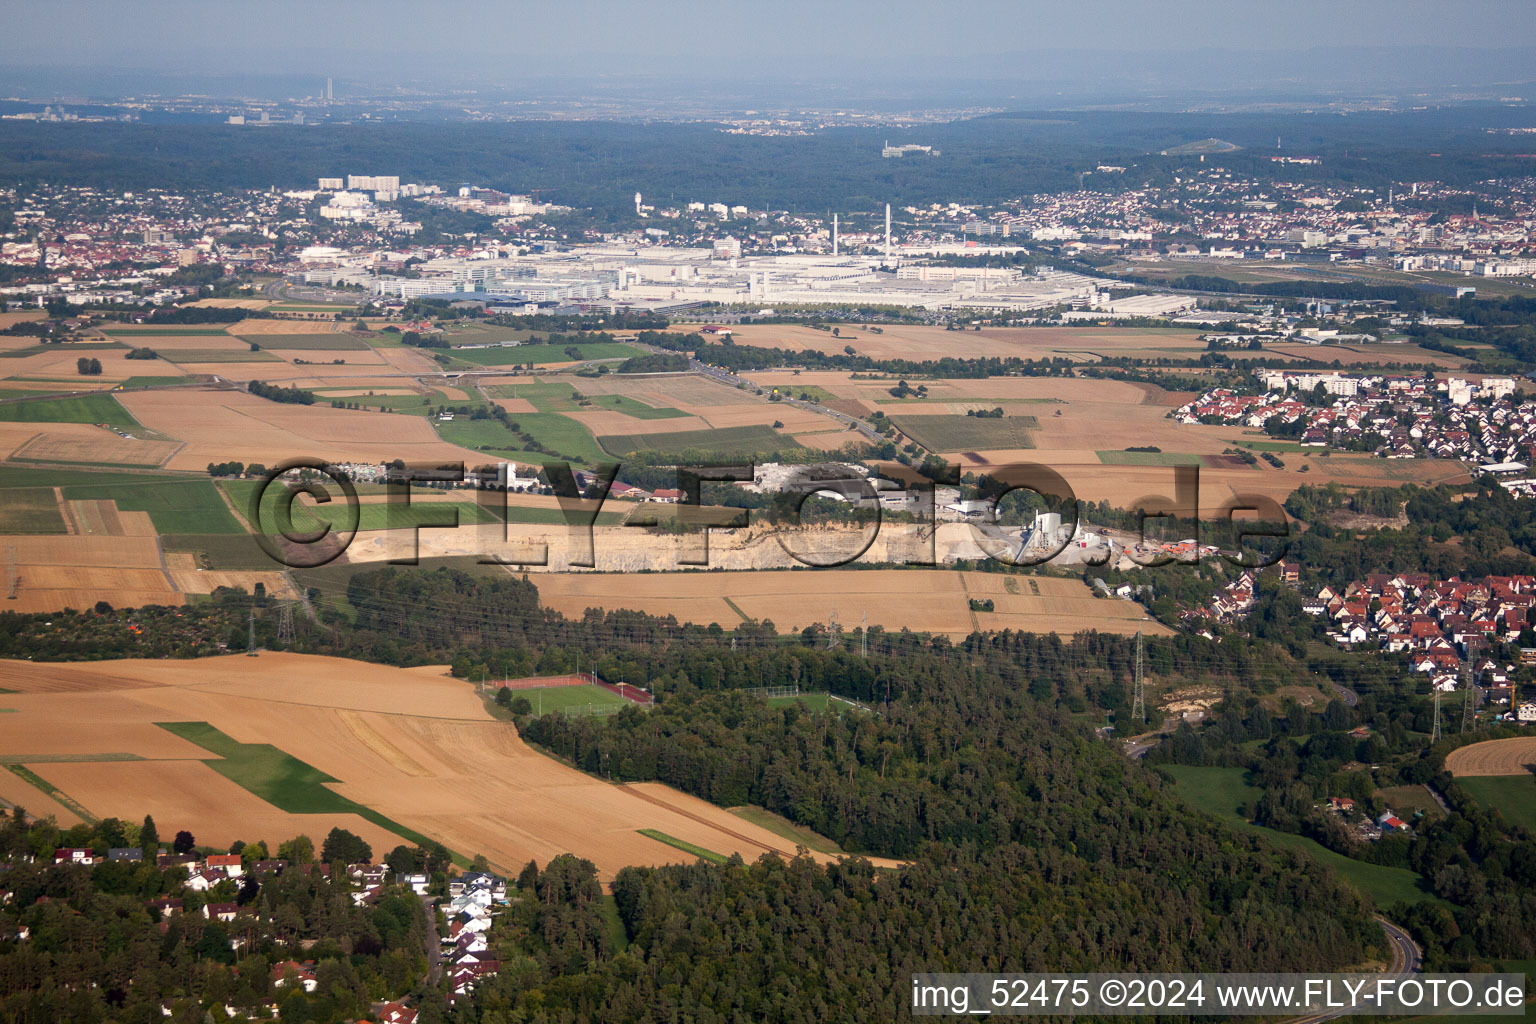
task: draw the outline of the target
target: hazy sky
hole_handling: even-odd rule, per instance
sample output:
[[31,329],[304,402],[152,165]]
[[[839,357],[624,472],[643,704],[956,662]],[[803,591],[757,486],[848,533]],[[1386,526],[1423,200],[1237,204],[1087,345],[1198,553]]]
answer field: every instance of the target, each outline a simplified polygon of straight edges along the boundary
[[691,61],[714,65],[723,60],[747,73],[771,73],[771,62],[837,56],[860,66],[880,55],[950,61],[961,75],[968,57],[1045,49],[1178,51],[1212,47],[1273,50],[1344,46],[1522,47],[1536,45],[1532,0],[980,0],[664,0],[642,4],[631,0],[455,0],[448,2],[385,0],[263,0],[254,4],[215,0],[49,0],[7,5],[0,53],[9,63],[161,67],[178,71],[300,71],[328,63],[355,66],[360,56],[389,55],[423,69],[460,60],[549,71],[576,58],[623,53],[625,69],[685,72]]

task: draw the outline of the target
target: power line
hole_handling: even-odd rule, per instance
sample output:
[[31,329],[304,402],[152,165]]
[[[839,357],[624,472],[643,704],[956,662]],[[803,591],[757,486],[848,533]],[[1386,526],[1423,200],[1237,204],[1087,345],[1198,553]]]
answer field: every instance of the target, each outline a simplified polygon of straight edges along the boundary
[[1144,641],[1142,635],[1139,631],[1136,635],[1136,645],[1133,690],[1132,720],[1145,723],[1147,719],[1145,704],[1144,681]]
[[1433,691],[1433,721],[1432,730],[1429,742],[1431,746],[1440,740],[1442,736],[1441,723],[1441,705],[1442,691],[1438,685],[1432,685]]
[[1475,690],[1469,664],[1463,662],[1462,671],[1464,693],[1461,728],[1460,732],[1465,733],[1472,729],[1474,725],[1474,717]]

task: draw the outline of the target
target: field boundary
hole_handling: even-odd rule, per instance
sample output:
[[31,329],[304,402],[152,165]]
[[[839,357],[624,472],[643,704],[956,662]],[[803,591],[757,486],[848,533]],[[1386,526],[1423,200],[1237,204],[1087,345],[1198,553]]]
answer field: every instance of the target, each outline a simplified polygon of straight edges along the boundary
[[[153,724],[219,756],[201,760],[216,772],[278,809],[291,814],[355,814],[407,841],[423,847],[436,841],[328,788],[328,784],[341,781],[271,744],[249,744],[236,741],[207,722],[193,721],[164,721]],[[467,869],[470,861],[455,851],[449,851],[455,863]]]
[[674,837],[654,829],[638,829],[636,833],[674,848],[694,855],[711,863],[719,865],[725,864],[730,860],[726,856]]
[[85,823],[94,824],[100,820],[76,800],[21,763],[9,763],[4,766],[20,778],[80,817]]

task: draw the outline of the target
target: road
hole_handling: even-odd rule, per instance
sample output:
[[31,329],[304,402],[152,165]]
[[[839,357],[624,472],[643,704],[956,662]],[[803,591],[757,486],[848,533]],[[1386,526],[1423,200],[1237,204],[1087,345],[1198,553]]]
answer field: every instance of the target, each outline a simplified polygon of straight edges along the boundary
[[441,943],[437,931],[435,908],[436,898],[423,895],[420,897],[427,917],[427,931],[426,942],[429,965],[429,983],[435,986],[441,977],[442,963]]
[[[1382,926],[1388,939],[1392,954],[1392,961],[1385,973],[1388,977],[1403,978],[1422,971],[1422,959],[1420,951],[1406,930],[1378,915],[1376,919]],[[1354,1014],[1354,1010],[1349,1007],[1290,1019],[1284,1024],[1316,1024]]]
[[[856,418],[813,402],[785,397],[784,403],[799,408],[814,412],[832,419],[861,433],[865,439],[873,442],[879,440],[879,434],[868,424]],[[690,370],[705,377],[734,388],[744,385],[751,389],[765,390],[750,380],[730,371],[690,358]]]

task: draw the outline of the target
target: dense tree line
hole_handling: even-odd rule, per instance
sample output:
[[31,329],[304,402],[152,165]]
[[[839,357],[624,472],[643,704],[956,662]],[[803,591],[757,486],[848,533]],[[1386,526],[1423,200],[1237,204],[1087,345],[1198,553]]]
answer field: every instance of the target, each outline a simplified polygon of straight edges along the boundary
[[247,386],[250,393],[278,403],[312,405],[316,400],[313,393],[300,389],[296,385],[283,386],[270,384],[257,380],[251,380]]

